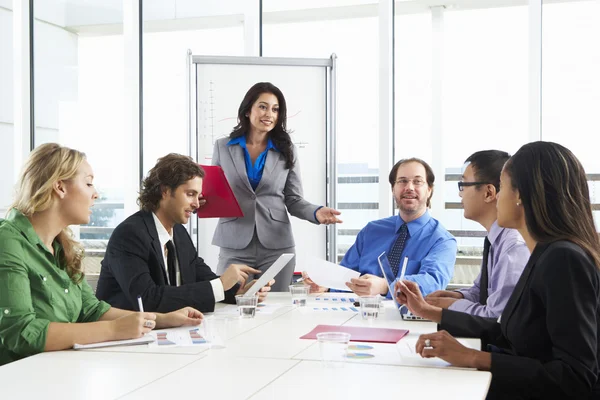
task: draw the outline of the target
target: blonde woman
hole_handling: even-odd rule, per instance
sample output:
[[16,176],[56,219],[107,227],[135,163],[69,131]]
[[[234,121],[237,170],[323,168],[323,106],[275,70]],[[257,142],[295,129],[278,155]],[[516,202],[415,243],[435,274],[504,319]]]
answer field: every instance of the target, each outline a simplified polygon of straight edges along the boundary
[[97,299],[84,278],[82,267],[83,249],[71,236],[67,226],[88,223],[94,202],[98,195],[93,184],[93,172],[83,153],[52,143],[39,146],[29,156],[19,182],[15,200],[5,220],[0,220],[0,324],[0,366],[40,352],[70,349],[75,343],[84,344],[104,341],[137,338],[155,327],[168,327],[199,324],[203,316],[199,311],[189,307],[166,314],[131,312],[115,308]]

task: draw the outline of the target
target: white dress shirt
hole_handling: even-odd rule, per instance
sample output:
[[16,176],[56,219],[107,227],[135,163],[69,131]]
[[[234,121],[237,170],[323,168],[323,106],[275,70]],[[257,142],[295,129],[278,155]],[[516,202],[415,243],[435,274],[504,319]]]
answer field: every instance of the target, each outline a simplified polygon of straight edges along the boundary
[[[167,249],[166,245],[169,240],[171,240],[175,249],[175,243],[172,237],[162,224],[154,212],[152,214],[155,223],[161,246],[165,269],[168,284],[169,280],[167,266]],[[215,303],[225,300],[224,288],[220,279],[217,278],[210,281],[215,299]],[[177,254],[175,254],[176,274],[177,279],[176,286],[180,286],[181,284],[180,272]]]

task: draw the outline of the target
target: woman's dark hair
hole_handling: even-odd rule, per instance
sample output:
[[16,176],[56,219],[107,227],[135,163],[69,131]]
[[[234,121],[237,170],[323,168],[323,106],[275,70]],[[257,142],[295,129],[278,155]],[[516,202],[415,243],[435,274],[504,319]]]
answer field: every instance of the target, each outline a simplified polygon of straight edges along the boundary
[[476,181],[489,183],[495,186],[497,193],[500,189],[500,177],[503,166],[510,157],[510,154],[506,152],[497,150],[485,150],[473,153],[465,162],[470,162],[475,176]]
[[504,168],[511,179],[513,189],[518,190],[524,210],[527,229],[535,241],[543,243],[565,240],[573,242],[583,248],[600,268],[599,240],[595,228],[586,174],[582,165],[570,150],[556,143],[539,141],[527,144],[520,148],[515,155],[508,160]]
[[393,190],[396,180],[397,172],[400,166],[406,163],[415,162],[421,164],[424,168],[426,172],[426,181],[428,185],[431,189],[431,193],[427,200],[426,205],[429,209],[431,206],[431,199],[433,195],[434,189],[435,176],[433,171],[431,167],[428,163],[421,159],[413,157],[414,158],[403,159],[399,161],[395,164],[390,172],[389,177],[389,182]]
[[196,177],[204,178],[205,172],[201,166],[194,162],[191,157],[173,153],[158,159],[157,163],[149,172],[142,184],[142,188],[137,201],[141,208],[146,211],[156,211],[162,198],[162,194],[165,189],[170,188],[172,193],[181,185]]
[[276,126],[269,132],[269,136],[275,146],[284,156],[286,163],[286,169],[291,169],[295,163],[293,151],[293,144],[290,136],[290,132],[287,129],[287,110],[285,98],[279,88],[269,82],[258,82],[249,89],[241,103],[238,110],[238,123],[230,134],[230,138],[236,138],[247,134],[250,130],[250,119],[245,115],[249,114],[253,105],[261,94],[268,93],[275,95],[278,101],[279,109]]

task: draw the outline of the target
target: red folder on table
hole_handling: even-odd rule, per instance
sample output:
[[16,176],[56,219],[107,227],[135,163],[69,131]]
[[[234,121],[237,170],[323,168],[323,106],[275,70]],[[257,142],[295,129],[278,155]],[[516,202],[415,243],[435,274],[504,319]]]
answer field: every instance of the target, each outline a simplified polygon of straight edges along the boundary
[[203,179],[202,197],[206,200],[206,204],[197,210],[197,217],[202,218],[229,217],[242,217],[243,213],[227,180],[225,176],[224,172],[220,166],[209,166],[201,165],[205,172],[205,176]]
[[351,334],[350,341],[382,343],[396,343],[410,332],[408,330],[400,329],[377,328],[342,326],[328,325],[317,325],[312,331],[299,338],[304,339],[316,339],[316,334],[323,332],[343,332]]

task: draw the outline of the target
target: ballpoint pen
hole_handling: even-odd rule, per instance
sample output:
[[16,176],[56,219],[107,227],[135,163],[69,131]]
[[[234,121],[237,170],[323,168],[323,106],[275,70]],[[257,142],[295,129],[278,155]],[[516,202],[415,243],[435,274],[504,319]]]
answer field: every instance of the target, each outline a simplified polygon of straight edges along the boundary
[[144,311],[141,295],[138,295],[137,298],[139,309],[140,312],[144,312]]

